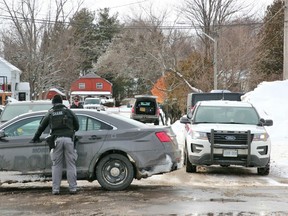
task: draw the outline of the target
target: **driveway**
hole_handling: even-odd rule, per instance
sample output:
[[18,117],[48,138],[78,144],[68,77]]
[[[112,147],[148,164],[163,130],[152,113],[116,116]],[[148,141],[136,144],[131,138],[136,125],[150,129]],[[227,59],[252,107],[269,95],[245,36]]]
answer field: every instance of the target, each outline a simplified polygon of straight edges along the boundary
[[238,167],[220,168],[222,167],[212,167],[206,168],[202,167],[197,174],[186,173],[184,168],[168,174],[161,175],[138,181],[134,180],[132,184],[127,190],[118,192],[106,191],[101,188],[97,182],[78,181],[79,189],[79,193],[75,195],[69,195],[66,180],[62,184],[63,186],[61,195],[57,196],[51,195],[51,182],[40,182],[5,184],[1,185],[0,190],[1,215],[117,215],[168,215],[172,214],[179,215],[275,215],[288,215],[288,179],[271,175],[267,176],[258,176],[255,170]]

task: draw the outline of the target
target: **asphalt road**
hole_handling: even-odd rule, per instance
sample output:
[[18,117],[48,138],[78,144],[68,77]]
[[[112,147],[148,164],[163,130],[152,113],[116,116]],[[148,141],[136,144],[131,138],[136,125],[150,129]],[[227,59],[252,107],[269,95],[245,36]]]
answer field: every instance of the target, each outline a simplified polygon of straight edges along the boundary
[[253,169],[238,167],[220,168],[222,167],[211,167],[209,168],[200,168],[198,173],[186,173],[184,168],[171,173],[152,177],[140,180],[134,180],[131,186],[126,191],[113,192],[103,190],[96,181],[91,183],[84,181],[78,181],[79,189],[79,193],[75,195],[69,195],[66,181],[62,181],[61,195],[55,196],[51,195],[51,182],[34,182],[28,183],[2,184],[0,187],[0,215],[94,215],[207,215],[211,216],[236,215],[288,215],[288,179],[271,175],[263,177],[257,175]]

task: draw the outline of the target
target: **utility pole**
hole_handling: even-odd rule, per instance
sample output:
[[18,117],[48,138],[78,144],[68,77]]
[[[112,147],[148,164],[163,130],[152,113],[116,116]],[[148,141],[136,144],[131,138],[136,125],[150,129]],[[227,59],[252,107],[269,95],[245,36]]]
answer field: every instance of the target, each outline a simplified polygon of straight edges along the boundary
[[203,31],[202,30],[202,34],[203,34],[212,41],[213,41],[214,45],[214,54],[213,59],[214,63],[213,61],[214,78],[214,90],[217,90],[218,80],[218,43],[217,39],[218,35],[215,34],[214,38],[207,34]]
[[213,61],[214,60],[213,64],[214,74],[214,90],[217,90],[218,80],[218,45],[217,36],[215,36],[214,41],[214,57]]
[[288,37],[287,39],[288,35],[288,0],[285,0],[284,15],[284,45],[283,56],[284,60],[283,69],[283,80],[284,80],[288,79]]

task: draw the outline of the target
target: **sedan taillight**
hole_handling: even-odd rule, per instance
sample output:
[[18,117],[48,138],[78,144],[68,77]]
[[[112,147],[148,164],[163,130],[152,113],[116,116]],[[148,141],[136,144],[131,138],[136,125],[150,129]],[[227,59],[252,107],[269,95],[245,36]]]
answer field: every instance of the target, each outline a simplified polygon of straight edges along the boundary
[[156,135],[158,139],[162,142],[171,142],[171,138],[170,137],[166,132],[162,131],[163,132],[156,132]]

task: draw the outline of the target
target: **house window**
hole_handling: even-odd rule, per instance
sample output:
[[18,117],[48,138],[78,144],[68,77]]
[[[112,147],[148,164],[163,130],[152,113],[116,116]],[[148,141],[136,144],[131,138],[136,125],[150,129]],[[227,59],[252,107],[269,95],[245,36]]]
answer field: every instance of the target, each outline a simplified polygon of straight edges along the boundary
[[96,89],[103,89],[103,83],[96,83]]
[[79,89],[85,89],[85,83],[79,83],[78,85]]

